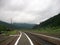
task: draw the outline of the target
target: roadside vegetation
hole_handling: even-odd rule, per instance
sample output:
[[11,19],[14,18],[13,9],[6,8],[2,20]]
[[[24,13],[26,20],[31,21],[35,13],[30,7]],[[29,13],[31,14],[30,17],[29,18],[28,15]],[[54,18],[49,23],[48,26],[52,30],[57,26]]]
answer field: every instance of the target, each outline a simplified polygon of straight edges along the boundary
[[16,33],[16,29],[15,31],[12,25],[2,21],[0,21],[0,35],[10,35],[11,33],[11,35]]
[[57,37],[60,37],[60,19],[59,21],[60,17],[60,14],[59,14],[55,16],[50,18],[51,19],[45,20],[47,21],[42,22],[38,25],[34,26],[32,31],[38,33],[49,35]]
[[11,35],[17,34],[16,33],[17,31],[16,30],[13,30],[9,31],[5,31],[0,35],[8,35],[6,36]]
[[30,31],[32,32],[42,34],[52,36],[59,37],[60,39],[60,28],[54,28],[56,29],[52,28],[53,29],[49,28],[45,28],[47,29],[37,29]]

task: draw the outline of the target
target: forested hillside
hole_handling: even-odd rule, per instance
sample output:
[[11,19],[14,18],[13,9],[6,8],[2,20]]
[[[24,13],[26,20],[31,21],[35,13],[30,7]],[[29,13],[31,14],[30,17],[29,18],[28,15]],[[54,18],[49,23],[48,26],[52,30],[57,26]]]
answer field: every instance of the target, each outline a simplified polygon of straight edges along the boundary
[[37,28],[45,28],[50,27],[48,28],[56,27],[60,27],[60,14],[59,14],[55,16],[50,18],[50,19],[47,20],[43,22],[38,25],[34,26],[35,30]]
[[5,31],[10,28],[11,28],[12,25],[2,21],[0,21],[0,31]]

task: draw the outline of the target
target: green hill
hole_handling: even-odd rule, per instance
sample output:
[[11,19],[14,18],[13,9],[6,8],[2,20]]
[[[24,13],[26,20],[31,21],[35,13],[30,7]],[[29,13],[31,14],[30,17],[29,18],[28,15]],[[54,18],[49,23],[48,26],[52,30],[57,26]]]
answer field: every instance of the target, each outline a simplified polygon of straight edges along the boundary
[[34,26],[35,29],[38,28],[36,29],[41,28],[45,28],[50,27],[48,28],[56,27],[60,27],[60,14],[59,14],[55,16],[50,18],[50,19],[47,20],[43,22],[38,25]]
[[0,31],[5,31],[9,28],[11,28],[11,24],[5,23],[7,22],[0,21]]
[[47,35],[60,38],[60,14],[59,14],[55,16],[54,16],[47,20],[43,22],[38,25],[34,26],[33,30],[31,31],[33,32],[41,34]]

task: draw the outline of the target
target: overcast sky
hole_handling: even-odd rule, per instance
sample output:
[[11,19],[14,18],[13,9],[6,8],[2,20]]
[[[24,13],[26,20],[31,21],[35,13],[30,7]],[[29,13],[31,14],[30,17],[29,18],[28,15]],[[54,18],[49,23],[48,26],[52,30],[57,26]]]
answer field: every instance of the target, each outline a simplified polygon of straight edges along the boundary
[[10,24],[11,20],[11,18],[13,22],[24,23],[38,24],[43,21],[59,13],[60,13],[60,0],[0,0],[0,20],[7,22],[9,22]]

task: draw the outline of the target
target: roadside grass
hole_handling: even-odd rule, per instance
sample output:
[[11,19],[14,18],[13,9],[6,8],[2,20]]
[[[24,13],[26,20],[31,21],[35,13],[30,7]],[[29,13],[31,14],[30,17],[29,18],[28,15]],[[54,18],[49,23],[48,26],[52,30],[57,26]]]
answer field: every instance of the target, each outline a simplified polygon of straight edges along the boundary
[[33,32],[41,33],[45,33],[52,34],[56,34],[60,33],[60,29],[52,30],[48,30],[44,29],[46,30],[36,30]]
[[52,36],[59,37],[60,39],[60,28],[53,28],[55,29],[51,28],[53,29],[49,28],[45,28],[47,29],[37,29],[30,31],[32,32],[42,34]]
[[12,35],[16,34],[17,31],[16,30],[13,30],[9,31],[5,31],[1,34],[4,35]]
[[12,30],[10,31],[3,31],[3,32],[0,36],[0,43],[5,42],[3,41],[7,40],[8,37],[9,39],[10,35],[14,35],[17,34],[17,30]]

